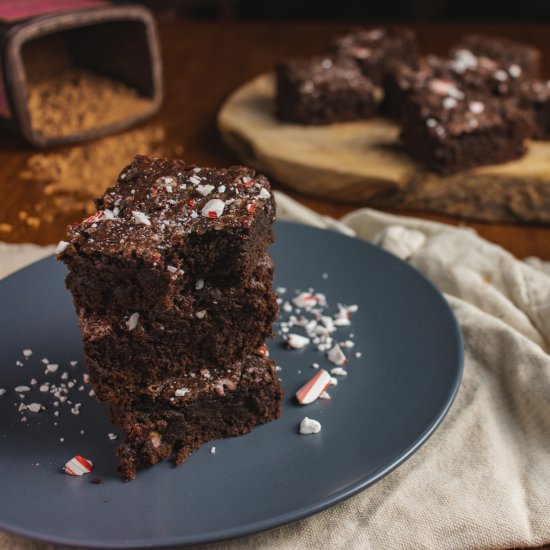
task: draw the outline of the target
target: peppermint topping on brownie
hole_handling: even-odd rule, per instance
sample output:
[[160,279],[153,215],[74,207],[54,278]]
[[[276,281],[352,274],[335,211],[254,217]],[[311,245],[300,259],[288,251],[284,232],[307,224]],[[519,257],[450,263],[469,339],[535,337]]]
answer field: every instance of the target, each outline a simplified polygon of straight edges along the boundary
[[165,270],[167,265],[175,266],[179,250],[185,249],[186,242],[194,235],[200,236],[211,231],[224,230],[235,234],[236,238],[243,239],[250,233],[253,223],[259,218],[261,224],[271,223],[275,214],[269,182],[265,177],[246,167],[234,166],[227,168],[198,168],[179,160],[174,160],[136,156],[132,164],[125,168],[115,185],[96,201],[98,212],[82,222],[70,227],[66,242],[74,245],[63,250],[64,261],[70,262],[72,256],[97,253],[108,255],[119,254],[123,257],[134,257]]
[[60,240],[55,250],[55,254],[60,254],[66,250],[70,243],[66,241],[62,240]]
[[202,208],[201,214],[203,217],[212,218],[218,218],[224,213],[225,203],[220,199],[212,199]]

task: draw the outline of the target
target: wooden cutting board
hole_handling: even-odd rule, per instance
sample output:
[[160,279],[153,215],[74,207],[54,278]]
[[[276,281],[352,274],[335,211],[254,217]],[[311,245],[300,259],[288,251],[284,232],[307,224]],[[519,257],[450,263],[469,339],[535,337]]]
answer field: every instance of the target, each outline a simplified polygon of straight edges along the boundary
[[550,142],[529,142],[527,154],[521,159],[504,164],[487,166],[448,176],[442,176],[424,169],[398,148],[399,127],[391,121],[380,118],[365,121],[312,127],[281,123],[273,116],[274,98],[274,80],[272,75],[261,75],[237,90],[224,104],[218,116],[218,125],[224,140],[243,162],[264,172],[291,188],[306,194],[369,206],[444,213],[467,219],[494,221],[516,221],[550,224]]

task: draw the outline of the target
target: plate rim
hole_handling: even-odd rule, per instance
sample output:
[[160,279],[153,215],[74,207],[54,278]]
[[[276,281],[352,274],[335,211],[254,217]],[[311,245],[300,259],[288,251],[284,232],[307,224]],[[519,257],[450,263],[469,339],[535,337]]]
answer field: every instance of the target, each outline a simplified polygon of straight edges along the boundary
[[[457,366],[453,383],[444,405],[420,436],[394,459],[374,473],[364,477],[320,502],[272,517],[236,527],[189,536],[165,536],[160,540],[153,538],[146,539],[142,538],[137,541],[126,540],[94,542],[90,541],[84,542],[76,538],[47,535],[43,537],[25,529],[7,525],[0,517],[0,530],[6,533],[49,544],[70,545],[83,548],[98,549],[168,548],[178,546],[186,546],[219,542],[256,534],[289,524],[316,514],[350,498],[378,482],[400,466],[419,450],[438,428],[454,403],[461,384],[464,368],[464,338],[459,324],[454,312],[442,293],[429,278],[413,266],[382,248],[364,239],[347,235],[329,228],[323,229],[302,223],[280,220],[275,222],[275,234],[277,234],[277,226],[284,225],[323,234],[327,232],[340,237],[358,242],[379,252],[403,264],[425,283],[433,294],[443,303],[451,323],[456,341],[458,353],[456,358]],[[24,271],[34,267],[39,263],[51,261],[55,253],[23,267],[0,280],[0,285]]]

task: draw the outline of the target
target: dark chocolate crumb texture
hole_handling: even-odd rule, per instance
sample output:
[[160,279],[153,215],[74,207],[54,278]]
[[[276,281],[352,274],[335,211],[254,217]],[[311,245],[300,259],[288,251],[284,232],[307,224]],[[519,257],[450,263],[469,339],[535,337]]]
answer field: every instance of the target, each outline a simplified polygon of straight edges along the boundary
[[236,436],[248,433],[254,426],[272,421],[280,416],[283,391],[277,378],[274,362],[259,355],[253,355],[228,370],[224,377],[214,377],[207,373],[167,380],[165,385],[151,387],[149,394],[127,395],[125,399],[111,406],[111,416],[114,424],[126,434],[126,440],[117,451],[120,460],[119,469],[125,480],[134,479],[137,469],[149,467],[169,457],[178,465],[186,460],[191,453],[208,441],[224,437]]
[[249,277],[258,259],[273,240],[271,225],[276,211],[269,181],[251,169],[241,166],[218,169],[193,167],[183,161],[136,156],[133,162],[122,171],[115,185],[96,201],[97,213],[83,221],[69,227],[67,240],[58,244],[58,257],[67,264],[71,273],[67,282],[77,299],[79,306],[94,308],[101,307],[144,310],[169,308],[176,289],[182,285],[192,283],[198,278],[218,278],[226,284]]

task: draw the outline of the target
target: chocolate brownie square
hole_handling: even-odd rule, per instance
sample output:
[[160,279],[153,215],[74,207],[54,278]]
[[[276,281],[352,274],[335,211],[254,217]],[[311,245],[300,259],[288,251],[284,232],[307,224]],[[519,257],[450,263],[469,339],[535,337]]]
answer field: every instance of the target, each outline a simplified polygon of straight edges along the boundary
[[223,367],[253,352],[272,336],[272,325],[276,318],[278,310],[276,294],[272,291],[273,261],[266,255],[261,261],[249,282],[233,287],[219,287],[203,281],[198,288],[180,295],[171,309],[161,313],[131,313],[120,315],[83,310],[78,311],[87,365],[91,382],[98,398],[102,400],[110,400],[117,387],[127,387],[131,385],[146,385],[183,372],[197,371],[212,366]]
[[509,75],[501,74],[502,80],[507,80],[509,76],[513,78],[535,79],[540,77],[542,60],[541,53],[538,49],[530,45],[508,39],[476,34],[471,34],[463,37],[460,41],[451,51],[453,57],[464,56],[489,59],[498,64]]
[[550,81],[533,81],[529,82],[525,82],[521,89],[522,97],[522,102],[525,107],[532,110],[535,128],[532,138],[539,140],[550,140]]
[[402,114],[404,104],[409,95],[428,86],[433,79],[443,79],[463,89],[498,96],[517,96],[521,94],[521,87],[526,79],[518,69],[517,65],[512,65],[490,59],[484,56],[477,56],[468,50],[462,49],[456,49],[451,57],[447,58],[435,56],[428,56],[421,58],[416,67],[399,64],[394,65],[385,80],[385,94],[384,107],[389,116],[399,120]]
[[363,75],[352,59],[324,56],[290,61],[279,64],[276,68],[277,87],[276,96],[276,116],[283,121],[309,125],[316,125],[369,118],[375,115],[382,95],[381,89],[375,86],[371,80]]
[[180,289],[200,279],[213,279],[224,285],[249,278],[257,262],[273,239],[271,224],[276,210],[268,179],[251,169],[241,166],[220,169],[195,167],[182,161],[138,156],[122,171],[115,185],[96,201],[98,213],[68,228],[68,242],[62,241],[58,247],[58,257],[70,268],[67,283],[77,306],[95,310],[148,311],[162,311],[171,306]]
[[451,82],[440,79],[433,79],[427,87],[411,95],[406,103],[401,136],[404,150],[414,158],[430,168],[443,173],[448,173],[488,164],[502,163],[522,156],[525,151],[525,141],[532,131],[532,118],[526,110],[519,108],[516,100],[512,98],[500,98],[461,89]]
[[221,438],[241,435],[250,432],[254,426],[272,421],[280,416],[283,391],[278,380],[274,362],[260,355],[252,355],[233,366],[220,376],[212,377],[186,375],[168,380],[151,391],[133,394],[128,392],[120,395],[121,399],[110,406],[112,422],[127,436],[125,442],[118,448],[117,453],[120,459],[119,470],[126,480],[134,479],[137,469],[149,467],[169,457],[178,465],[186,460],[190,454],[206,442]]
[[342,36],[337,37],[330,41],[327,48],[329,52],[353,59],[360,67],[364,74],[374,81],[377,85],[382,85],[386,74],[394,64],[415,66],[418,58],[418,48],[415,32],[410,29],[395,27],[387,28],[359,29]]

